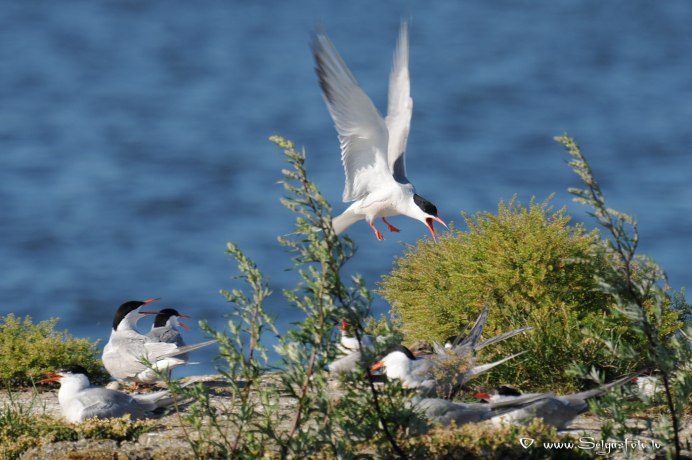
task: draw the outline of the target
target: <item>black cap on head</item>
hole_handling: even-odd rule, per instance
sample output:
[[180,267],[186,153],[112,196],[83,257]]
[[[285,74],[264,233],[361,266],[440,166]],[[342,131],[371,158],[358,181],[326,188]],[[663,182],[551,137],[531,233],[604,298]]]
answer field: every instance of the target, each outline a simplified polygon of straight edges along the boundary
[[416,205],[424,212],[429,215],[437,217],[437,210],[436,206],[424,198],[417,194],[414,194],[413,198]]
[[520,391],[512,387],[504,385],[497,387],[496,390],[497,394],[503,396],[521,396],[522,394]]
[[161,310],[160,310],[155,319],[154,323],[154,327],[164,327],[171,316],[181,316],[177,310],[170,308],[166,308]]
[[85,368],[79,365],[71,364],[73,365],[67,365],[60,368],[56,371],[56,373],[63,374],[67,373],[76,374],[82,374],[89,378],[89,374]]
[[391,349],[390,353],[398,351],[404,353],[407,357],[408,359],[412,360],[416,360],[416,358],[413,354],[408,348],[403,345],[397,345],[397,346],[392,349]]
[[118,309],[114,317],[113,324],[113,330],[117,330],[117,328],[120,323],[125,317],[128,314],[134,310],[145,304],[145,302],[139,301],[129,301],[122,304]]

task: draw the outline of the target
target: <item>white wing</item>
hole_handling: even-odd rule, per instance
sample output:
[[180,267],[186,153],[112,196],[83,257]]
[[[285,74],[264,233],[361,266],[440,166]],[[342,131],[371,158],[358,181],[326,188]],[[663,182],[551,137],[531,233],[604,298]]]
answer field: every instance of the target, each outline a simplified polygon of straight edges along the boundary
[[320,85],[327,105],[336,127],[341,145],[341,157],[346,176],[343,200],[347,202],[362,198],[385,183],[393,180],[388,164],[387,155],[388,134],[385,122],[369,98],[360,87],[333,45],[324,32],[318,32],[313,39],[313,52],[315,57]]
[[405,160],[405,153],[412,115],[413,102],[410,93],[409,57],[408,24],[405,20],[401,25],[397,47],[395,51],[389,82],[388,110],[386,119],[386,123],[389,135],[388,152],[388,161],[389,167],[396,181],[402,183],[407,183]]

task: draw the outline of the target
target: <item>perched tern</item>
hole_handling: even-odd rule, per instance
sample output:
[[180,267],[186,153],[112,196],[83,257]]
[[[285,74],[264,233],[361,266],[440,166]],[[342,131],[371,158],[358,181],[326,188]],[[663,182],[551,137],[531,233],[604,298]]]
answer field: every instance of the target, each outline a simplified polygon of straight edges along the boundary
[[[191,351],[213,344],[217,340],[212,340],[191,345],[179,346],[175,343],[160,342],[141,334],[136,328],[137,321],[146,314],[155,314],[159,312],[140,312],[141,307],[158,299],[151,299],[146,301],[130,301],[123,304],[119,307],[114,317],[113,326],[109,341],[104,348],[102,359],[104,366],[111,376],[119,380],[127,380],[143,383],[153,383],[159,380],[157,373],[153,370],[168,371],[187,362],[182,356]],[[151,369],[145,362],[150,362]]]
[[[188,326],[180,321],[180,318],[190,318],[189,316],[180,314],[177,310],[170,308],[166,308],[159,311],[155,319],[151,329],[145,336],[155,342],[175,343],[178,347],[186,346],[179,329],[179,327],[190,330]],[[187,354],[182,355],[177,355],[177,359],[187,360]]]
[[400,232],[385,219],[391,216],[404,215],[424,223],[436,241],[433,221],[448,227],[438,216],[436,206],[419,195],[406,176],[405,153],[412,113],[412,99],[410,95],[408,25],[402,22],[389,80],[388,117],[383,118],[367,95],[361,88],[326,34],[321,31],[316,34],[313,43],[313,50],[319,82],[328,108],[337,130],[341,148],[341,157],[345,173],[345,186],[342,198],[344,202],[353,202],[343,213],[333,219],[334,232],[338,235],[360,219],[366,220],[379,240],[385,239],[374,224],[374,219],[381,218],[391,232]]
[[47,378],[37,383],[45,383],[57,380],[60,384],[58,398],[63,416],[70,422],[78,423],[93,417],[100,418],[120,417],[129,414],[134,420],[148,417],[157,409],[169,406],[173,403],[173,398],[168,390],[164,390],[144,395],[130,395],[117,391],[91,385],[87,371],[83,367],[76,365],[71,365],[59,369],[55,372],[49,373]]

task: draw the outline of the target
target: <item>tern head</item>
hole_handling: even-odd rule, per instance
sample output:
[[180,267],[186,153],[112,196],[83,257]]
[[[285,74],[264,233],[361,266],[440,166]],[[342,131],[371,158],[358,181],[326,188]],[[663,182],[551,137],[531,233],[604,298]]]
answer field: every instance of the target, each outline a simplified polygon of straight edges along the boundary
[[147,315],[158,314],[158,312],[140,311],[140,308],[159,299],[157,298],[141,301],[129,301],[122,304],[118,309],[114,317],[112,326],[114,331],[125,328],[134,328],[138,320]]
[[177,310],[170,308],[165,308],[159,311],[155,319],[153,327],[155,328],[168,326],[174,328],[181,327],[187,330],[191,330],[188,326],[178,320],[181,318],[190,318],[189,316],[180,314]]
[[490,392],[478,392],[473,395],[475,398],[480,399],[486,402],[490,401],[506,399],[508,397],[517,397],[522,395],[521,391],[514,388],[506,385],[502,385],[497,387]]
[[409,373],[411,363],[417,359],[409,349],[403,345],[399,345],[391,350],[386,356],[372,366],[370,370],[374,371],[383,368],[387,377],[392,378],[404,379]]
[[433,222],[437,222],[441,224],[446,228],[448,228],[444,221],[438,217],[436,206],[429,201],[419,195],[414,193],[413,197],[413,201],[415,205],[410,216],[424,223],[429,230],[434,240],[436,241],[436,234],[433,226]]
[[73,380],[84,384],[89,385],[89,375],[86,369],[82,366],[73,364],[61,367],[54,372],[47,373],[47,378],[39,381],[36,383],[42,384],[50,382],[58,381],[62,383],[65,380]]

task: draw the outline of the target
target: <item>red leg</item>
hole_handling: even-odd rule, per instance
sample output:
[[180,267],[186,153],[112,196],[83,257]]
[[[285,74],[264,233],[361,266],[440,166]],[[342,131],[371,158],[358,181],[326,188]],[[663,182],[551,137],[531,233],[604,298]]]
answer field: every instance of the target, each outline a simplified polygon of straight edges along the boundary
[[387,221],[385,217],[382,217],[382,221],[387,225],[390,232],[400,232],[400,230],[392,225]]
[[369,222],[369,224],[375,233],[376,236],[378,240],[383,241],[384,239],[384,237],[382,235],[376,228],[372,222]]

